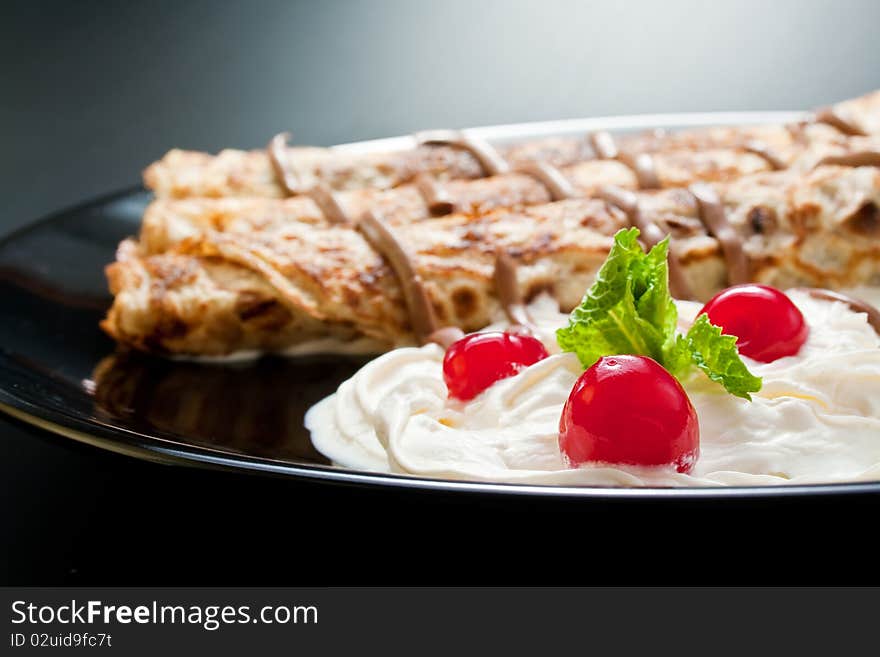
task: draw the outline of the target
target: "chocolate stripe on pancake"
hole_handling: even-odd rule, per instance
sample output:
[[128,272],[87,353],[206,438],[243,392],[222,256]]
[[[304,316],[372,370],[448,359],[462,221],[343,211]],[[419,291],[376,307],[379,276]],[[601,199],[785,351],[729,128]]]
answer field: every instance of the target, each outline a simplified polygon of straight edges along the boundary
[[392,229],[375,213],[371,211],[358,223],[358,228],[367,240],[388,262],[402,289],[412,328],[420,343],[436,342],[445,348],[464,335],[457,327],[438,327],[434,309],[423,282],[415,267],[411,253],[399,239]]
[[307,194],[318,206],[328,221],[332,223],[341,224],[353,223],[338,200],[334,192],[327,186],[323,184],[319,184],[309,190]]
[[511,329],[516,332],[533,333],[535,326],[520,295],[516,270],[517,266],[515,261],[504,250],[499,250],[496,255],[495,267],[493,276],[496,289],[501,305],[511,325]]
[[761,157],[770,165],[773,170],[782,170],[787,168],[787,164],[765,144],[758,140],[752,140],[747,142],[743,146],[744,150]]
[[603,159],[612,160],[617,158],[619,154],[613,135],[606,131],[597,131],[589,134],[589,140],[592,147],[595,152],[598,159]]
[[830,290],[818,288],[794,288],[798,291],[804,292],[815,298],[830,301],[837,301],[845,304],[854,312],[867,314],[867,319],[870,326],[880,335],[880,310],[871,304],[863,300]]
[[821,159],[816,163],[814,168],[825,165],[834,165],[855,167],[866,166],[880,166],[880,152],[876,151],[860,151],[842,155],[830,155]]
[[[417,272],[410,253],[386,223],[372,209],[358,222],[357,227],[372,247],[386,259],[400,285],[413,330],[420,343],[435,342],[445,349],[465,334],[456,326],[438,327],[433,305]],[[335,195],[326,185],[320,185],[309,191],[309,196],[315,201],[329,222],[349,224],[353,223],[337,200]]]
[[697,201],[700,218],[709,233],[719,241],[727,267],[729,285],[735,285],[747,282],[749,278],[749,266],[740,237],[728,220],[723,203],[713,187],[704,183],[695,183],[688,188]]
[[287,156],[287,143],[291,135],[285,132],[275,135],[270,141],[266,149],[271,165],[279,183],[287,196],[295,195],[301,192],[301,183],[291,169]]
[[806,128],[810,121],[806,120],[802,120],[795,123],[786,124],[785,127],[789,133],[793,141],[802,147],[805,147],[809,145],[809,140],[806,132]]
[[634,172],[637,178],[638,184],[640,189],[660,189],[662,185],[657,174],[653,156],[647,153],[642,153],[635,155],[622,153],[617,159],[631,168]]
[[430,214],[435,217],[447,215],[455,212],[457,208],[455,203],[447,191],[433,175],[426,173],[420,173],[414,180],[415,185],[425,201],[428,207]]
[[577,196],[575,189],[559,169],[550,163],[539,161],[531,161],[517,168],[516,170],[531,176],[543,184],[547,189],[553,201],[557,201],[570,198],[573,198]]
[[596,131],[589,136],[589,140],[598,159],[611,160],[617,160],[630,168],[635,174],[640,189],[659,189],[662,185],[657,174],[653,156],[647,153],[635,154],[621,153],[617,147],[613,135],[606,131]]
[[450,130],[437,130],[417,133],[415,137],[419,145],[446,145],[465,149],[471,153],[479,162],[487,176],[499,175],[510,171],[510,166],[497,150],[484,139],[460,131]]
[[[658,225],[645,217],[639,205],[637,197],[634,193],[614,186],[604,186],[598,190],[598,196],[607,202],[621,209],[627,216],[629,223],[639,229],[642,238],[650,249],[666,237]],[[681,265],[671,249],[668,254],[670,290],[675,297],[681,299],[693,299],[693,294],[691,288],[684,275]]]
[[838,111],[830,107],[817,110],[814,116],[814,121],[830,125],[846,135],[851,136],[870,136],[863,129],[846,117],[841,115]]

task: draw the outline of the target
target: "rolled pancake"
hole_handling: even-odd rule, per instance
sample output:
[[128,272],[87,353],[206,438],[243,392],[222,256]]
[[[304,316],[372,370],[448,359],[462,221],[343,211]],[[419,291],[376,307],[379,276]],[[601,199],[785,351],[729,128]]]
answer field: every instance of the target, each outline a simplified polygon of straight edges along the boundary
[[[122,244],[117,262],[107,268],[115,301],[102,327],[120,343],[147,350],[186,355],[224,355],[242,350],[281,351],[318,337],[332,336],[344,341],[366,336],[387,347],[413,341],[398,282],[379,254],[350,226],[285,219],[260,225],[252,221],[221,225],[185,237],[154,254],[130,240]],[[395,230],[414,253],[415,263],[441,322],[470,331],[485,327],[499,308],[492,276],[496,250],[505,250],[518,264],[518,283],[525,299],[547,290],[566,311],[578,303],[607,254],[614,233],[630,221],[621,208],[590,197],[475,214],[464,213],[399,224]],[[875,167],[824,166],[808,172],[789,170],[757,174],[714,186],[724,206],[728,220],[742,242],[750,279],[781,287],[812,285],[835,288],[880,283],[880,174]],[[636,192],[643,212],[672,237],[671,251],[678,259],[697,298],[704,300],[727,284],[726,264],[719,243],[703,226],[695,197],[685,189]]]
[[[469,150],[448,145],[424,145],[397,151],[374,153],[351,153],[343,149],[295,146],[282,148],[283,163],[302,192],[322,183],[333,190],[388,189],[411,182],[422,173],[446,180],[479,178],[489,173]],[[228,148],[216,155],[174,148],[144,171],[144,184],[159,197],[202,197],[253,196],[280,198],[289,194],[267,149],[247,151]],[[618,148],[622,154],[679,152],[683,158],[688,151],[726,150],[744,153],[746,144],[761,143],[790,164],[788,150],[806,135],[810,141],[834,141],[845,135],[838,127],[815,121],[820,115],[814,114],[812,122],[792,131],[791,126],[754,126],[685,130],[673,133],[655,132],[618,137]],[[499,155],[514,169],[532,161],[542,161],[561,167],[593,159],[599,155],[588,137],[539,138],[521,143],[496,146]],[[833,116],[844,117],[861,135],[880,134],[880,91],[832,105]],[[765,158],[746,158],[745,170],[732,165],[718,167],[714,180],[719,181],[754,171],[774,168]],[[666,176],[671,184],[676,180],[675,156],[670,156]]]

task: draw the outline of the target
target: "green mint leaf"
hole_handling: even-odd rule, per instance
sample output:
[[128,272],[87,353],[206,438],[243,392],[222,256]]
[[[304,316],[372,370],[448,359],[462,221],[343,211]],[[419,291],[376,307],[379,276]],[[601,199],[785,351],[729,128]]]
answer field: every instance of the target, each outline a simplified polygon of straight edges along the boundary
[[637,299],[637,309],[639,316],[647,321],[665,336],[673,337],[679,314],[669,291],[668,276],[668,237],[659,243],[645,256],[643,261],[636,266],[634,285],[636,289],[633,294]]
[[630,281],[630,271],[634,262],[645,257],[637,241],[638,229],[623,229],[615,235],[613,245],[609,255],[597,274],[596,281],[584,297],[580,306],[572,312],[570,324],[588,322],[603,315],[623,299]]
[[667,370],[677,378],[681,380],[688,376],[689,372],[694,364],[693,352],[687,339],[684,335],[676,334],[664,347],[662,363]]
[[710,323],[707,315],[701,314],[688,332],[686,339],[693,363],[707,374],[710,379],[720,384],[730,393],[751,401],[751,392],[758,392],[762,386],[762,379],[751,374],[741,359],[736,345],[737,337],[723,334],[721,328]]
[[[640,354],[659,359],[666,336],[663,327],[668,321],[670,307],[665,302],[668,297],[666,259],[666,242],[659,244],[649,254],[645,254],[638,242],[638,229],[620,230],[607,259],[598,273],[596,281],[577,308],[572,312],[568,326],[557,331],[557,341],[562,349],[576,353],[584,367],[590,367],[600,356],[614,354]],[[670,312],[676,313],[673,304]]]
[[760,391],[761,379],[752,375],[739,357],[735,337],[722,335],[720,328],[711,324],[705,315],[701,315],[686,336],[676,333],[678,311],[669,291],[668,278],[668,237],[645,253],[638,241],[638,228],[618,230],[608,257],[597,274],[596,281],[570,316],[568,326],[557,331],[557,342],[562,350],[575,353],[584,367],[588,368],[602,356],[620,354],[642,355],[652,357],[680,380],[689,376],[695,366],[730,393],[751,400],[750,392]]

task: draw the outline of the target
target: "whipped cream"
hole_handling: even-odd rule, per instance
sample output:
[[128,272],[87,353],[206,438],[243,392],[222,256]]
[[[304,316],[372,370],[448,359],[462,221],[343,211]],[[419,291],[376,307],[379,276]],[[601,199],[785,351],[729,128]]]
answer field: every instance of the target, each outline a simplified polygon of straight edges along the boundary
[[[396,349],[368,363],[329,397],[310,409],[305,420],[316,448],[335,463],[349,468],[449,479],[559,485],[652,486],[759,485],[880,480],[880,340],[863,315],[841,303],[816,299],[794,290],[788,294],[802,312],[810,328],[809,338],[798,354],[765,364],[743,357],[751,372],[763,378],[763,388],[750,402],[730,395],[699,372],[683,384],[700,418],[700,456],[690,474],[677,473],[674,468],[597,464],[566,468],[557,444],[560,413],[582,368],[575,354],[559,352],[554,332],[568,321],[550,297],[541,297],[529,307],[540,337],[551,355],[510,378],[497,382],[469,403],[448,399],[442,375],[443,350],[437,345]],[[701,308],[700,304],[678,301],[681,329],[686,330]],[[880,288],[861,288],[850,292],[876,305],[880,300]],[[485,330],[503,330],[506,324],[501,321]]]

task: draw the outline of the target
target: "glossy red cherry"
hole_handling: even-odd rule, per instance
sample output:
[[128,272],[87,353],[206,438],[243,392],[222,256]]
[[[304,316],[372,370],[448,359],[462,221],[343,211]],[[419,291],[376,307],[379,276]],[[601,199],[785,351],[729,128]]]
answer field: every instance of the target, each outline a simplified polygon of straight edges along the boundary
[[680,472],[689,472],[699,455],[699,426],[696,412],[679,381],[654,360],[645,356],[620,355],[602,357],[578,378],[563,409],[559,432],[559,446],[566,460],[573,468],[588,462],[653,466],[672,464]]
[[544,346],[539,340],[531,336],[497,332],[486,332],[470,334],[452,344],[447,350],[443,364],[443,374],[450,396],[462,400],[470,400],[498,380],[512,376],[526,367],[549,356]]
[[733,286],[719,293],[704,306],[701,313],[706,313],[711,323],[722,328],[723,333],[737,337],[737,346],[741,354],[761,362],[770,362],[782,357],[796,355],[808,337],[809,330],[801,312],[785,294],[772,287],[754,284]]

